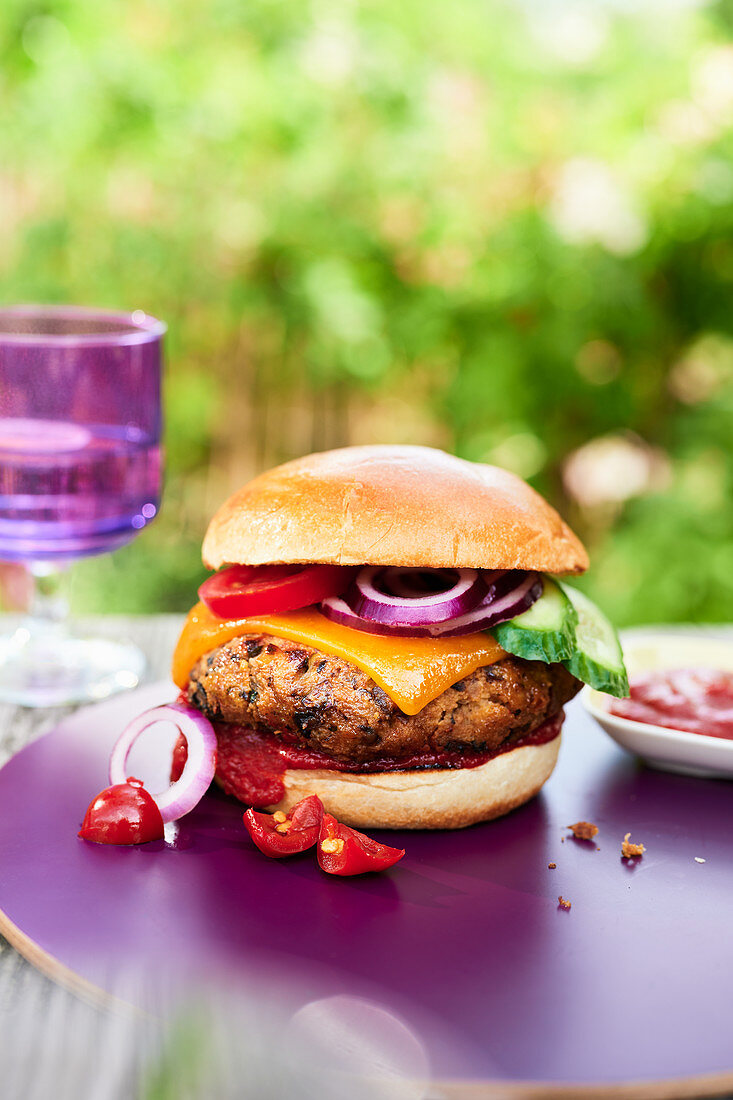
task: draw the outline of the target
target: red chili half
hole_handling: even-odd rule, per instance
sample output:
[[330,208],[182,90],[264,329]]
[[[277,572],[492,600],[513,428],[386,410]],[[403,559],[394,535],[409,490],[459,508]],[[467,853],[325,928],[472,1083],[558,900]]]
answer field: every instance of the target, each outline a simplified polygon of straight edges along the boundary
[[199,587],[199,597],[212,613],[222,619],[236,619],[303,608],[331,596],[339,595],[347,588],[355,572],[353,568],[334,565],[265,565],[257,566],[235,565],[212,575]]
[[325,814],[322,821],[318,844],[318,861],[321,869],[330,874],[345,876],[381,871],[391,867],[405,855],[405,850],[395,848],[382,844],[363,834],[339,822],[331,815]]
[[303,852],[318,842],[324,810],[321,800],[314,794],[299,801],[288,816],[280,810],[272,814],[257,812],[252,809],[246,811],[243,818],[245,826],[258,849],[266,855],[275,858],[279,858]]
[[111,786],[100,792],[88,807],[78,837],[101,844],[133,845],[164,838],[164,823],[159,809],[153,798],[144,788],[142,781],[130,776],[126,782]]

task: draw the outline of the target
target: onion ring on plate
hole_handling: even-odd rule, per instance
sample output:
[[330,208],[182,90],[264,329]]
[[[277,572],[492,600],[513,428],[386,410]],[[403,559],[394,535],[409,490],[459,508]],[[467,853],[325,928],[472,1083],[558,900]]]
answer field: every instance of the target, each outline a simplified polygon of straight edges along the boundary
[[127,759],[134,743],[142,733],[157,722],[171,722],[186,740],[188,752],[186,762],[179,779],[162,792],[152,794],[165,823],[178,819],[194,809],[208,789],[213,779],[216,765],[216,735],[210,721],[197,710],[183,703],[177,702],[149,709],[130,722],[114,745],[110,758],[109,776],[111,785],[126,783]]

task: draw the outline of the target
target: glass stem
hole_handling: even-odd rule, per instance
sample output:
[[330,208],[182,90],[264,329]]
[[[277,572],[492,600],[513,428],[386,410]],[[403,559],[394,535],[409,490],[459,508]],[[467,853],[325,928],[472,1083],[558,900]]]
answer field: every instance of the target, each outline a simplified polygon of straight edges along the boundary
[[28,570],[34,580],[27,613],[29,618],[36,629],[63,631],[67,627],[69,606],[65,588],[67,566],[40,562],[30,563]]

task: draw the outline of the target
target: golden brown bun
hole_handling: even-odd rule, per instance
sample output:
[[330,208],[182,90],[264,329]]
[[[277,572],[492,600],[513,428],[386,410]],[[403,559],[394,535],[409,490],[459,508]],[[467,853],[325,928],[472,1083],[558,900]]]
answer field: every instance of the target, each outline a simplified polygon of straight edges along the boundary
[[217,511],[209,526],[203,545],[204,563],[213,570],[227,564],[303,563],[362,564],[456,568],[523,569],[552,573],[580,573],[588,567],[588,557],[581,543],[552,507],[518,476],[496,467],[472,463],[429,447],[380,445],[347,448],[305,456],[264,473],[236,493]]
[[562,739],[559,735],[551,741],[540,745],[523,746],[502,754],[475,768],[429,770],[358,775],[328,770],[287,770],[284,777],[286,798],[266,809],[289,812],[300,799],[312,794],[320,797],[327,811],[346,824],[359,828],[429,829],[454,829],[499,817],[534,797],[553,771]]

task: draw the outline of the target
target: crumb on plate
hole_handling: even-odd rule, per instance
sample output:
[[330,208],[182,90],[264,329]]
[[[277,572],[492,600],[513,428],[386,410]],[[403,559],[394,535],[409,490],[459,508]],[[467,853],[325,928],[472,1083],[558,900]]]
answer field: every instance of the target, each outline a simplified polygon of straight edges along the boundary
[[621,848],[622,857],[628,859],[642,856],[645,851],[645,847],[643,843],[632,843],[630,840],[630,832],[625,835]]
[[695,862],[698,863],[703,864],[706,862],[705,858],[701,857],[694,857]]
[[550,862],[548,865],[548,869],[556,869],[557,866],[555,862]]
[[570,900],[566,899],[562,896],[559,896],[558,899],[559,907],[567,911],[571,909],[571,904]]
[[597,826],[590,822],[580,821],[566,827],[572,831],[574,839],[587,840],[592,840],[598,834],[599,830]]

